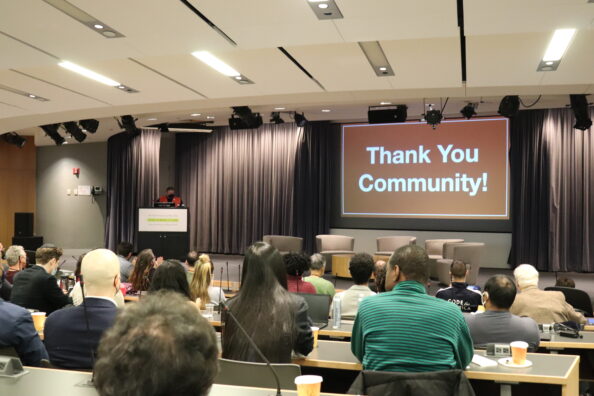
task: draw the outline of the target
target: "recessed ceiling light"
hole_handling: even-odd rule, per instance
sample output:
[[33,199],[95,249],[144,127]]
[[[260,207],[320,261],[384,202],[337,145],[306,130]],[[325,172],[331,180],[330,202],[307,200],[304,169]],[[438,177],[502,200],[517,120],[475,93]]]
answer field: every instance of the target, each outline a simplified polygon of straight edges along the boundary
[[112,31],[106,30],[101,33],[106,37],[110,38],[114,38],[117,37],[117,33],[116,33]]
[[243,78],[240,76],[235,76],[234,78],[237,80],[241,80]]
[[192,113],[191,115],[192,117],[196,117],[202,115],[199,113]]
[[275,107],[274,110],[285,110],[285,107]]
[[389,105],[393,104],[391,102],[383,101],[379,103],[381,104],[379,105]]
[[323,109],[320,111],[327,113],[331,111],[330,109]]
[[149,118],[146,120],[151,121],[155,121],[158,119],[156,118]]
[[545,61],[546,65],[551,65],[555,62],[551,61],[547,61],[546,63]]
[[207,119],[213,119],[216,117],[212,116],[207,116]]
[[99,24],[94,24],[94,26],[93,24],[94,28],[99,29],[103,29],[104,27],[103,25]]
[[318,3],[318,7],[322,9],[325,9],[329,7],[328,4],[324,3],[320,3],[319,5]]
[[378,70],[382,71],[386,71],[387,69],[388,68],[383,66],[378,68],[380,69]]
[[569,45],[575,33],[576,29],[557,29],[555,31],[542,60],[546,62],[547,61],[556,61],[560,60],[563,56]]
[[94,80],[103,84],[115,87],[121,85],[120,83],[107,77],[78,65],[68,61],[61,61],[58,65],[64,68],[74,72],[83,76]]
[[207,51],[196,51],[191,54],[212,68],[225,75],[230,77],[241,76],[239,72],[230,66]]
[[27,95],[31,98],[36,98],[36,95],[30,94]]

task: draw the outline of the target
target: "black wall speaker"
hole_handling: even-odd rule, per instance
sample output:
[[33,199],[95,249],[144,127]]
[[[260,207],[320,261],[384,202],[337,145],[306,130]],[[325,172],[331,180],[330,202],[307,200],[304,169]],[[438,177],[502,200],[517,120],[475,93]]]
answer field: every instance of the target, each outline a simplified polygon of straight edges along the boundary
[[29,212],[17,212],[14,216],[14,236],[33,236],[34,220],[34,214]]

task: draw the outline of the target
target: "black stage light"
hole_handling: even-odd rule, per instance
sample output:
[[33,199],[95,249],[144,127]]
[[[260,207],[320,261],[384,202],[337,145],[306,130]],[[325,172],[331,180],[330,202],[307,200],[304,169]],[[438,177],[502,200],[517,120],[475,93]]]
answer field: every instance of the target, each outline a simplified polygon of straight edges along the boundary
[[[255,129],[259,127],[264,123],[260,114],[261,113],[253,113],[248,106],[237,106],[232,108],[234,112],[232,116],[229,120],[229,125],[231,129]],[[235,119],[235,116],[240,117]]]
[[305,118],[304,113],[298,114],[300,113],[295,112],[294,115],[294,120],[298,127],[304,127],[308,122],[309,121]]
[[79,120],[79,125],[87,132],[93,134],[97,131],[99,125],[99,121],[95,119],[88,119],[84,120]]
[[280,116],[280,112],[272,112],[270,122],[272,122],[275,124],[279,124],[284,123],[284,121]]
[[66,122],[63,124],[69,134],[73,137],[79,142],[83,142],[86,138],[86,134],[82,131],[76,122],[72,121],[70,122]]
[[136,119],[130,115],[123,115],[125,116],[121,116],[121,121],[122,122],[118,121],[119,126],[125,130],[127,132],[132,135],[136,135],[140,133],[140,130],[135,124]]
[[587,100],[586,95],[582,94],[576,95],[572,94],[570,97],[571,107],[575,115],[576,121],[574,128],[584,131],[588,129],[592,126],[592,121],[589,112],[589,105]]
[[443,117],[443,116],[440,110],[435,110],[431,108],[427,111],[425,115],[425,119],[427,123],[427,124],[431,125],[433,129],[436,129],[437,125],[442,121]]
[[44,125],[40,127],[55,143],[57,146],[61,145],[65,143],[65,139],[58,133],[58,129],[60,124],[47,124],[49,125]]
[[15,132],[11,132],[1,135],[4,141],[5,141],[9,144],[14,145],[20,148],[23,148],[26,143],[26,139],[22,137]]
[[475,115],[477,114],[475,110],[475,104],[469,103],[461,109],[460,112],[466,119],[470,119],[471,118]]
[[509,118],[516,116],[518,114],[520,105],[519,96],[505,96],[501,101],[499,106],[498,113],[503,116]]

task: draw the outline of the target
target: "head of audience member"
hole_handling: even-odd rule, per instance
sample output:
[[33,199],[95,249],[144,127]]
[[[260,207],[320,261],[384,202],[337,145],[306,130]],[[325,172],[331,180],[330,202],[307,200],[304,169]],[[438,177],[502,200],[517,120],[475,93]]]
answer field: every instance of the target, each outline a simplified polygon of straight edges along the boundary
[[10,269],[15,270],[21,270],[26,267],[27,259],[26,253],[23,247],[18,245],[12,245],[6,250],[5,254],[5,258]]
[[310,258],[310,271],[312,276],[316,276],[321,277],[323,276],[325,272],[326,262],[325,258],[322,254],[318,253],[314,253]]
[[45,244],[36,250],[35,256],[36,264],[41,266],[45,269],[47,273],[54,275],[57,273],[60,258],[63,254],[63,250],[59,248],[52,244]]
[[188,304],[184,303],[184,298],[176,293],[161,291],[150,295],[122,311],[111,328],[104,334],[98,349],[98,357],[94,370],[94,383],[100,396],[173,396],[177,395],[198,396],[206,396],[218,372],[218,349],[215,333],[211,325]]
[[387,263],[382,260],[377,260],[374,265],[373,274],[375,279],[375,283],[378,294],[379,293],[385,292],[385,282]]
[[514,276],[517,286],[520,291],[530,288],[538,287],[539,278],[539,274],[535,267],[529,264],[520,264],[513,272]]
[[486,310],[495,311],[509,311],[515,299],[517,291],[515,283],[513,279],[506,275],[495,275],[488,279],[484,286],[484,290],[482,294],[482,304],[484,305]]
[[154,254],[151,249],[145,249],[140,252],[137,257],[131,274],[128,281],[132,284],[132,288],[137,291],[144,291],[148,289],[150,281],[149,277],[151,271],[154,267],[156,263],[156,259]]
[[210,303],[210,298],[208,292],[210,286],[212,281],[212,275],[214,270],[212,265],[209,260],[196,266],[190,287],[190,292],[192,296],[192,300],[200,299],[200,308],[205,310],[205,304]]
[[175,197],[175,188],[171,186],[169,187],[167,187],[165,193],[166,196],[171,199]]
[[386,291],[390,291],[399,283],[405,281],[415,281],[420,283],[424,286],[428,283],[429,276],[428,257],[424,249],[416,245],[406,245],[396,250],[391,256],[388,263],[385,285]]
[[282,256],[283,262],[285,266],[287,275],[301,277],[303,273],[309,270],[310,266],[310,257],[302,253],[290,252]]
[[373,272],[374,266],[374,262],[372,256],[366,253],[356,253],[350,260],[349,265],[349,269],[353,282],[357,285],[367,285],[371,276]]
[[162,263],[155,271],[149,289],[150,292],[156,292],[160,290],[167,290],[179,293],[189,300],[192,300],[186,275],[184,270],[181,264],[167,260]]
[[116,251],[117,255],[121,256],[128,260],[131,258],[134,249],[132,244],[130,242],[122,241],[117,246]]
[[267,243],[263,242],[256,242],[247,249],[244,257],[242,269],[240,290],[243,294],[244,290],[249,294],[268,287],[272,290],[278,285],[287,291],[287,277],[286,268],[283,262],[283,259],[278,250]]
[[186,264],[188,268],[194,268],[198,259],[199,255],[197,251],[191,250],[193,251],[188,252],[188,253],[186,257],[185,264]]
[[557,278],[555,286],[558,287],[575,288],[575,282],[573,279],[566,277],[559,277],[561,278]]
[[458,282],[465,283],[468,272],[466,264],[461,260],[453,260],[450,266],[450,274],[452,282]]
[[80,269],[84,282],[85,295],[90,297],[94,296],[99,297],[107,297],[111,298],[115,296],[119,290],[120,286],[120,267],[119,260],[116,254],[109,250],[105,249],[97,249],[89,252],[84,255]]
[[75,269],[74,274],[77,279],[78,280],[81,273],[82,262],[85,256],[88,252],[82,254],[78,257]]

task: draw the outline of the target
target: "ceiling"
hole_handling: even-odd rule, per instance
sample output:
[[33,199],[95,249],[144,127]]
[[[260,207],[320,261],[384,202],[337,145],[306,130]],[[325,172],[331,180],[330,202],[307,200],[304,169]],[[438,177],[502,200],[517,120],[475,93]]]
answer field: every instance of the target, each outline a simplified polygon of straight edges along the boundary
[[[42,102],[0,88],[0,133],[11,131],[35,135],[37,145],[52,144],[37,125],[97,117],[101,122],[99,131],[85,141],[103,141],[120,130],[113,117],[130,113],[138,118],[138,125],[190,119],[203,120],[212,115],[215,125],[227,124],[231,106],[249,105],[266,119],[276,106],[291,111],[303,111],[309,120],[365,120],[367,107],[383,101],[408,104],[411,118],[423,113],[422,98],[439,106],[441,99],[450,98],[445,113],[454,116],[467,101],[480,102],[479,114],[494,114],[502,95],[519,94],[527,105],[543,94],[536,108],[566,106],[568,93],[594,93],[594,4],[584,0],[467,0],[463,2],[467,69],[466,83],[462,81],[462,65],[456,0],[403,1],[399,0],[335,0],[345,18],[334,20],[318,20],[306,0],[188,0],[192,5],[237,44],[232,44],[179,0],[69,0],[77,7],[125,35],[121,38],[106,38],[42,0],[4,1],[0,24],[0,85],[50,99]],[[555,28],[578,28],[578,32],[556,72],[535,71]],[[378,78],[358,45],[360,41],[379,41],[396,75]],[[72,61],[140,91],[130,94],[79,76],[58,66],[59,59]],[[190,54],[204,49],[211,52],[254,82],[244,86],[209,68]],[[310,78],[277,47],[282,47],[314,78]]]

